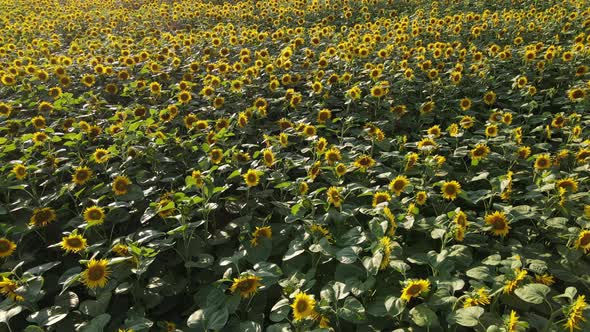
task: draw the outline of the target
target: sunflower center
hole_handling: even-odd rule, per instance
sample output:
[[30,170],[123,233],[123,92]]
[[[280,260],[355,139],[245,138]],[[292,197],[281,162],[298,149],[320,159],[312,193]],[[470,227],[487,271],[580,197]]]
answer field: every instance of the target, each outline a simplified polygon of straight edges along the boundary
[[[580,245],[584,247],[589,245],[590,243],[590,234],[585,234],[580,240]],[[0,249],[1,251],[1,246]]]
[[88,177],[88,173],[85,171],[79,171],[76,175],[77,180],[82,181],[86,180]]
[[256,181],[256,175],[254,174],[248,174],[248,177],[247,178],[248,182],[252,183]]
[[9,251],[10,250],[10,246],[8,242],[9,241],[4,240],[0,240],[0,253],[4,253]]
[[404,182],[400,180],[394,182],[393,187],[396,191],[399,191],[403,189],[404,187]]
[[68,245],[69,246],[73,248],[78,248],[82,247],[82,241],[78,238],[69,238],[71,239],[67,239],[67,241],[66,241]]
[[501,218],[496,217],[492,219],[491,218],[490,224],[491,224],[493,229],[497,230],[501,230],[505,228],[505,221]]
[[105,273],[105,271],[103,267],[101,266],[93,266],[95,267],[90,267],[88,271],[88,279],[92,281],[96,281],[100,280],[104,277]]
[[299,302],[298,300],[296,307],[297,311],[301,312],[302,313],[307,311],[308,307],[308,303],[304,300],[300,300]]
[[102,215],[102,213],[98,210],[92,210],[89,212],[89,216],[91,220],[97,220],[101,219]]
[[254,280],[246,279],[248,280],[243,280],[243,281],[239,283],[237,288],[241,291],[242,291],[246,292],[251,290],[254,286]]
[[407,291],[408,295],[413,296],[414,296],[420,293],[422,289],[420,285],[416,284],[414,284],[409,287]]
[[127,184],[123,181],[117,181],[115,184],[115,189],[118,191],[123,191],[127,190]]
[[451,185],[449,185],[445,187],[445,193],[448,195],[452,195],[456,193],[456,189],[455,186]]
[[38,222],[43,223],[49,220],[50,216],[50,214],[48,211],[42,210],[43,211],[39,211],[36,215],[35,218]]

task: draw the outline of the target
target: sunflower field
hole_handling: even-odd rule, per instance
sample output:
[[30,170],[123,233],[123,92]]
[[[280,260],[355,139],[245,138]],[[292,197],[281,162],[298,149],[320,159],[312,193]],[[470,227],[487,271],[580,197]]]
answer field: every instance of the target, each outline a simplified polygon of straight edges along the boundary
[[590,331],[590,179],[590,0],[238,0],[230,2],[198,0],[0,0],[0,331],[188,331],[399,331],[509,332]]

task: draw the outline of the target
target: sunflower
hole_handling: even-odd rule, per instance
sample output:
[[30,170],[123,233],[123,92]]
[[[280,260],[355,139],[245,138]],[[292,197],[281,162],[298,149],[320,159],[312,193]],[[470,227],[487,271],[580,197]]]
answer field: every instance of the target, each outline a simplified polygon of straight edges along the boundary
[[505,284],[503,288],[503,293],[508,294],[512,294],[519,284],[519,283],[525,279],[528,273],[526,270],[522,270],[518,268],[517,268],[513,271],[514,279],[509,279],[505,281]]
[[536,159],[534,163],[534,168],[537,170],[542,170],[549,169],[551,166],[551,159],[549,154],[541,154],[536,157]]
[[0,294],[4,295],[5,297],[10,299],[14,302],[19,302],[24,301],[24,297],[20,295],[15,292],[19,287],[18,283],[4,276],[2,276],[2,280],[0,282]]
[[62,238],[62,240],[60,243],[61,248],[68,253],[77,253],[87,248],[87,240],[83,236],[78,234],[74,232],[71,234]]
[[311,316],[315,313],[315,307],[316,303],[315,299],[311,296],[303,292],[299,292],[295,297],[294,301],[291,305],[293,310],[294,320],[299,321]]
[[487,156],[490,152],[490,148],[484,143],[478,143],[471,151],[471,156],[473,160],[478,160],[486,158]]
[[341,153],[339,149],[335,147],[332,147],[326,152],[324,157],[327,163],[331,166],[335,164],[336,162],[341,160]]
[[149,86],[150,92],[154,95],[159,95],[161,92],[161,85],[157,82],[151,82]]
[[490,296],[489,291],[486,287],[482,287],[473,292],[470,296],[465,299],[463,307],[465,308],[473,306],[482,306],[488,304],[490,304]]
[[333,186],[328,189],[327,194],[328,202],[333,205],[334,205],[334,207],[338,208],[342,205],[343,198],[340,193],[340,189],[336,187]]
[[525,159],[529,157],[531,153],[531,148],[527,146],[522,146],[524,147],[520,147],[517,151],[517,154],[520,159]]
[[372,206],[375,207],[376,207],[380,204],[385,202],[389,202],[391,199],[391,197],[389,193],[385,192],[376,192],[373,196]]
[[494,137],[498,135],[498,127],[495,125],[487,125],[485,129],[485,133],[486,137]]
[[506,236],[511,228],[509,225],[507,217],[504,213],[499,211],[495,211],[494,213],[490,214],[486,214],[485,219],[485,223],[491,226],[491,232],[496,236],[502,236],[502,237]]
[[441,191],[443,198],[450,200],[455,200],[457,197],[461,192],[461,186],[458,182],[453,180],[453,181],[444,181],[441,187]]
[[424,191],[418,191],[420,192],[416,193],[415,199],[417,204],[419,205],[423,205],[425,204],[428,197],[428,194]]
[[575,193],[578,189],[578,183],[574,178],[568,177],[569,178],[561,179],[557,180],[556,185],[557,188],[563,188],[567,190],[567,191],[571,193]]
[[582,327],[579,325],[587,319],[584,316],[584,311],[589,307],[585,301],[585,295],[579,295],[574,302],[569,306],[568,311],[566,315],[567,319],[564,325],[565,328],[569,330],[569,332],[573,332],[575,330],[582,330]]
[[91,169],[85,166],[80,166],[75,169],[74,175],[73,173],[72,178],[72,180],[75,184],[80,185],[84,185],[91,177],[93,173]]
[[264,162],[267,167],[271,168],[275,162],[275,157],[273,152],[269,149],[265,149],[264,151],[263,149],[263,158]]
[[116,196],[121,196],[127,194],[130,186],[132,182],[129,178],[125,176],[119,175],[120,176],[116,176],[112,183],[112,190]]
[[582,248],[586,254],[587,253],[590,252],[590,231],[588,230],[583,230],[578,236],[578,237],[575,242],[575,248]]
[[319,123],[324,124],[327,120],[331,119],[332,115],[331,111],[328,109],[323,109],[318,112],[317,121]]
[[[46,127],[46,121],[44,117],[42,116],[36,116],[31,119],[31,122],[36,129],[42,129]],[[1,108],[1,104],[0,106]]]
[[519,326],[523,323],[519,321],[519,317],[516,312],[516,311],[512,310],[511,311],[510,315],[505,318],[506,330],[508,332],[517,332],[520,330]]
[[343,176],[347,173],[348,169],[346,165],[342,163],[338,163],[340,164],[336,165],[334,169],[338,177],[342,177]]
[[14,166],[11,171],[15,176],[18,180],[20,180],[24,179],[27,175],[27,171],[25,166],[19,163]]
[[35,145],[40,145],[44,143],[49,137],[46,133],[42,132],[36,132],[33,134],[32,141],[33,141]]
[[417,143],[417,148],[422,151],[429,151],[434,149],[437,147],[437,143],[432,139],[427,137],[425,138],[424,138]]
[[398,175],[397,177],[392,180],[389,184],[389,187],[390,191],[394,192],[396,196],[400,196],[402,192],[407,186],[410,182],[406,176],[402,175]]
[[429,101],[422,104],[419,111],[420,111],[421,114],[425,114],[429,113],[433,111],[435,107],[435,103],[433,101]]
[[103,223],[105,218],[105,216],[104,209],[95,205],[96,206],[92,206],[85,209],[83,215],[84,219],[88,224],[90,226],[99,225]]
[[586,96],[586,92],[583,89],[579,88],[573,88],[567,91],[567,95],[570,101],[573,102],[579,102],[583,101]]
[[93,158],[96,163],[100,164],[104,163],[108,161],[110,157],[109,152],[108,150],[100,148],[97,148],[93,154]]
[[260,280],[263,280],[259,277],[255,276],[242,276],[238,278],[234,278],[233,282],[230,288],[231,293],[235,293],[237,290],[242,298],[248,298],[253,296],[257,291],[257,290],[261,285]]
[[52,222],[56,220],[56,214],[55,210],[49,207],[44,207],[46,208],[35,208],[33,212],[33,214],[30,219],[30,225],[37,226],[46,226]]
[[259,183],[259,174],[256,170],[250,169],[243,175],[243,177],[248,187],[252,187],[258,185]]
[[475,120],[472,116],[467,116],[467,115],[462,117],[459,123],[460,126],[465,129],[468,129],[474,126]]
[[257,226],[255,230],[252,234],[251,245],[255,247],[258,245],[258,240],[262,237],[269,239],[272,238],[272,230],[270,226],[259,227]]
[[359,168],[363,171],[364,171],[371,167],[375,165],[375,161],[371,156],[367,155],[361,155],[355,160],[354,165],[355,167]]
[[96,259],[91,259],[87,264],[87,268],[81,274],[83,282],[87,287],[93,289],[99,287],[101,288],[105,286],[108,280],[110,273],[108,266],[108,260],[106,259],[94,260]]
[[182,104],[187,104],[191,101],[192,97],[190,92],[188,91],[181,91],[178,95],[178,101]]
[[305,126],[303,129],[304,134],[308,137],[311,137],[316,135],[317,131],[315,126],[311,125],[305,125]]
[[17,246],[13,241],[9,240],[6,238],[0,238],[0,258],[5,258],[11,256],[12,254],[15,250]]
[[409,280],[406,284],[402,291],[400,298],[405,302],[409,302],[413,298],[417,297],[424,293],[428,293],[430,289],[430,281],[423,279],[416,280]]
[[545,274],[539,275],[535,275],[535,277],[534,279],[536,283],[540,283],[549,286],[553,285],[555,282],[554,276],[546,273]]
[[223,152],[221,149],[217,148],[214,149],[213,148],[209,154],[210,158],[210,159],[213,164],[218,164],[222,161],[223,157]]

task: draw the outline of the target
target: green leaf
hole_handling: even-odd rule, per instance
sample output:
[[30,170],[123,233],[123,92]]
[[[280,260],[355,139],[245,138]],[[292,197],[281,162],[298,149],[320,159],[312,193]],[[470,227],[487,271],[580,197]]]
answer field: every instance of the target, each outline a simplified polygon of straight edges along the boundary
[[470,269],[466,273],[466,275],[473,279],[485,281],[490,281],[494,280],[492,278],[490,269],[486,266],[481,266]]
[[405,302],[401,299],[394,296],[391,296],[387,297],[384,304],[387,311],[392,317],[395,317],[399,315],[405,310],[406,306]]
[[357,322],[361,322],[366,319],[365,314],[365,309],[361,303],[355,298],[349,295],[346,299],[342,307],[337,310],[337,315],[341,318],[354,323]]
[[543,303],[547,295],[552,290],[544,284],[534,283],[532,284],[528,284],[522,287],[520,287],[515,290],[515,294],[522,300],[526,302],[535,304],[539,304]]
[[457,310],[454,314],[453,318],[456,323],[462,326],[469,327],[473,327],[478,325],[480,316],[485,312],[484,308],[477,306],[471,306],[473,307],[462,308]]
[[438,326],[439,324],[438,318],[434,311],[433,311],[425,304],[420,304],[415,307],[411,309],[409,313],[410,313],[412,321],[417,325],[421,327],[431,327]]
[[63,319],[68,315],[68,310],[65,308],[57,306],[52,306],[54,307],[45,308],[41,310],[31,314],[27,317],[27,321],[43,326],[50,326],[57,323]]
[[105,313],[98,316],[92,319],[89,323],[89,324],[80,329],[80,332],[99,332],[104,331],[104,329],[110,321],[111,317],[110,315]]
[[358,257],[355,251],[354,251],[352,247],[347,247],[342,249],[341,249],[336,252],[336,259],[342,263],[345,264],[351,264],[355,262],[356,261]]
[[272,307],[270,314],[270,320],[274,322],[280,322],[287,318],[291,310],[290,304],[288,299],[284,298],[280,300]]

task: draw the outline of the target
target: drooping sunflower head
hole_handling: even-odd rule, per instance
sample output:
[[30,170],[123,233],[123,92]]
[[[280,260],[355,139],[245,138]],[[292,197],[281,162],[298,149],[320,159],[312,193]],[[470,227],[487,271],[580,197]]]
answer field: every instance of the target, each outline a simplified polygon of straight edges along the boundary
[[508,234],[511,227],[509,226],[508,219],[504,213],[500,211],[496,211],[491,214],[486,214],[485,219],[485,223],[491,226],[490,230],[493,235],[498,236],[504,237]]
[[72,180],[75,184],[80,185],[84,185],[91,177],[93,173],[91,169],[85,166],[81,166],[76,168],[74,173],[72,176]]
[[87,264],[87,268],[82,273],[82,280],[85,285],[89,288],[93,289],[98,287],[101,288],[105,286],[108,281],[108,278],[110,274],[110,270],[108,267],[108,260],[106,259],[94,260],[96,259],[91,259]]
[[397,177],[392,180],[389,184],[389,187],[390,191],[394,192],[396,196],[400,196],[403,190],[408,186],[410,182],[406,176],[402,175],[398,175]]
[[401,298],[404,302],[408,302],[413,298],[420,296],[421,294],[429,292],[430,288],[430,281],[423,279],[416,280],[409,280],[406,284],[402,291]]
[[132,182],[129,178],[125,176],[120,175],[114,178],[112,185],[112,191],[113,191],[115,195],[119,196],[127,194],[129,190],[129,186],[130,186]]
[[260,282],[261,278],[257,276],[252,276],[242,276],[238,278],[234,278],[233,282],[229,290],[233,293],[238,292],[242,298],[248,298],[253,296],[257,292],[258,288],[263,285]]
[[303,292],[299,292],[295,297],[294,301],[291,305],[293,310],[294,320],[299,321],[309,317],[315,312],[315,307],[316,303],[315,299],[311,296]]
[[64,237],[60,243],[62,249],[69,253],[77,253],[87,248],[87,240],[83,236],[76,233],[73,233],[69,235]]
[[441,187],[441,191],[443,198],[450,200],[455,200],[457,197],[461,192],[461,186],[458,182],[453,180],[453,181],[444,181]]
[[11,256],[16,249],[17,245],[12,241],[8,239],[3,237],[4,238],[0,238],[0,258],[3,258]]
[[33,214],[30,219],[30,225],[35,226],[45,226],[52,222],[56,220],[56,214],[55,210],[49,207],[44,207],[46,208],[38,208],[34,209]]
[[99,225],[103,223],[105,218],[105,213],[103,208],[95,205],[90,207],[86,208],[83,214],[84,219],[88,224],[90,226]]

